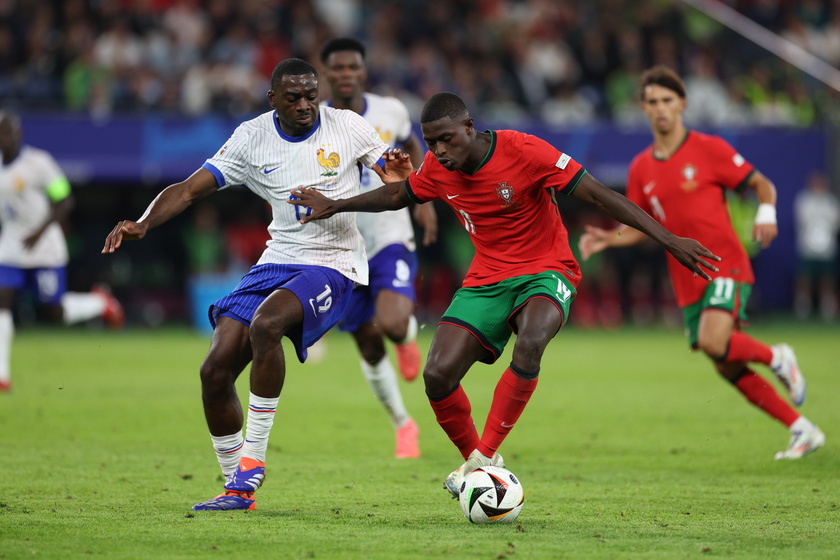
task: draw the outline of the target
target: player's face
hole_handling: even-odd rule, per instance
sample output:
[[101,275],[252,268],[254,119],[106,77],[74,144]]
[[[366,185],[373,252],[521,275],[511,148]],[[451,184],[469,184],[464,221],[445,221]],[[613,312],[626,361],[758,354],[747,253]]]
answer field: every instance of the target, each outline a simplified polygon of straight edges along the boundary
[[302,136],[311,131],[317,121],[319,110],[319,103],[318,80],[313,73],[302,75],[284,75],[274,89],[268,91],[269,104],[275,109],[281,130],[291,136]]
[[686,105],[685,99],[681,98],[674,90],[655,84],[645,86],[642,102],[642,109],[649,120],[654,131],[663,134],[668,133],[681,123],[682,114]]
[[473,122],[472,118],[462,119],[453,119],[449,117],[421,124],[421,131],[428,148],[443,167],[450,171],[461,169],[471,155]]
[[361,53],[354,51],[336,51],[329,55],[325,63],[324,75],[329,83],[333,97],[347,101],[355,98],[361,95],[367,77],[365,65]]

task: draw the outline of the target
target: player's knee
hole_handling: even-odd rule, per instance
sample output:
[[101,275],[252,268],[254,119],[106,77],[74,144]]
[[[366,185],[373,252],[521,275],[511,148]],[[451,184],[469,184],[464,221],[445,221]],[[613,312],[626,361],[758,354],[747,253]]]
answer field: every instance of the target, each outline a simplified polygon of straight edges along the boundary
[[258,313],[253,319],[249,330],[249,334],[252,346],[255,351],[269,347],[279,345],[282,337],[286,334],[287,326],[282,318],[272,314],[266,313]]
[[514,347],[513,360],[518,366],[528,370],[535,370],[539,369],[542,356],[544,352],[547,342],[541,338],[524,336],[519,336]]
[[697,341],[697,348],[704,353],[711,359],[717,361],[724,360],[727,352],[727,340],[723,340],[718,337],[708,336],[703,336],[702,332]]
[[202,391],[205,396],[222,393],[228,390],[233,384],[235,380],[231,374],[229,368],[224,367],[220,362],[212,357],[208,356],[202,364],[200,368],[200,378],[202,386]]
[[426,363],[423,373],[424,384],[427,395],[434,396],[444,395],[450,393],[457,384],[459,380],[452,375],[446,368],[442,368],[437,362],[431,360]]
[[390,340],[394,342],[402,341],[406,338],[408,331],[408,318],[389,316],[391,317],[377,317],[377,323],[382,333]]

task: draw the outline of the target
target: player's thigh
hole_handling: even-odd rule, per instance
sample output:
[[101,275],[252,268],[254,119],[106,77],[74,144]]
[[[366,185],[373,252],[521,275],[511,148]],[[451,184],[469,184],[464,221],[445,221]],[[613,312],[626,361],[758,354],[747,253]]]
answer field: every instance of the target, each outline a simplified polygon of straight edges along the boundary
[[0,309],[11,309],[20,290],[24,288],[26,279],[24,270],[19,268],[4,265],[0,265]]
[[269,335],[278,334],[278,338],[294,328],[298,327],[302,324],[304,316],[303,306],[298,296],[288,289],[278,289],[268,296],[256,309],[251,324],[252,336],[257,332],[267,331]]
[[729,340],[736,328],[736,321],[731,312],[727,310],[718,308],[706,308],[701,312],[699,320],[697,337],[698,347],[709,352],[717,357],[724,355]]

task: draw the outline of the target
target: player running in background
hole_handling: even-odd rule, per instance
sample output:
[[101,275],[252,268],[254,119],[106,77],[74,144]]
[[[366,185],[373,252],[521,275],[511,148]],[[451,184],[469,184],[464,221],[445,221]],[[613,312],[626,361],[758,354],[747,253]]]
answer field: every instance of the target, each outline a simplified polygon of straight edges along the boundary
[[6,111],[0,111],[0,150],[2,157],[0,174],[0,391],[10,391],[12,386],[10,366],[11,348],[14,335],[13,305],[21,290],[30,290],[35,294],[37,303],[48,320],[72,324],[100,317],[112,328],[121,328],[124,323],[124,313],[121,305],[106,289],[99,287],[88,293],[67,292],[67,277],[68,249],[61,223],[70,215],[74,202],[69,182],[51,155],[43,150],[22,144],[22,127],[18,116]]
[[[421,115],[421,129],[429,150],[420,168],[399,184],[392,168],[380,175],[386,186],[353,198],[333,201],[312,189],[294,190],[298,199],[291,202],[312,208],[303,221],[326,218],[338,212],[381,211],[406,207],[411,202],[445,201],[459,217],[475,246],[475,255],[465,279],[438,325],[423,373],[426,392],[439,424],[467,461],[447,477],[445,487],[456,498],[464,474],[480,466],[505,465],[497,450],[523,411],[536,387],[544,348],[565,322],[581,276],[555,198],[562,193],[598,207],[614,218],[644,230],[695,274],[707,278],[700,265],[715,268],[700,257],[717,258],[695,241],[674,236],[627,199],[599,183],[573,159],[537,137],[511,130],[478,131],[462,99],[452,93],[437,93],[426,102]],[[511,363],[497,384],[481,437],[477,435],[469,400],[460,382],[475,362],[495,363],[513,332],[517,335]],[[395,155],[388,154],[385,161],[394,161]]]
[[[356,214],[356,222],[365,243],[369,267],[369,285],[355,287],[348,309],[338,326],[341,330],[352,333],[362,357],[361,366],[365,378],[390,417],[396,436],[395,457],[400,458],[415,458],[420,456],[418,427],[404,406],[396,374],[386,354],[384,336],[394,343],[401,375],[408,381],[414,380],[420,371],[420,352],[416,341],[417,321],[413,314],[416,298],[414,284],[417,268],[414,232],[408,208],[392,212]],[[384,142],[407,153],[415,165],[422,163],[423,149],[414,133],[407,108],[399,99],[364,92],[366,73],[364,45],[353,38],[339,38],[328,42],[321,50],[320,57],[325,69],[323,74],[331,89],[331,97],[322,103],[336,108],[352,110],[361,115],[375,128]],[[415,205],[415,218],[424,229],[424,245],[436,241],[437,218],[433,205]],[[363,168],[361,172],[361,192],[382,186],[381,180],[371,171]]]
[[[787,389],[794,404],[798,406],[804,402],[806,386],[792,349],[786,343],[770,347],[740,331],[754,279],[750,261],[732,226],[722,189],[749,189],[755,192],[760,203],[753,231],[754,238],[767,248],[777,235],[775,186],[721,138],[687,130],[681,119],[687,102],[684,85],[678,74],[663,66],[656,66],[642,74],[640,94],[642,108],[650,122],[655,142],[632,161],[628,174],[627,196],[646,210],[674,234],[698,238],[722,259],[712,283],[701,282],[669,258],[669,270],[678,305],[682,308],[690,346],[702,351],[711,359],[715,369],[752,403],[789,428],[791,436],[789,448],[776,454],[776,459],[797,459],[821,447],[825,438],[819,429],[782,399],[770,384],[747,365],[751,362],[767,365]],[[588,226],[579,243],[583,259],[606,248],[634,245],[644,239],[646,234],[625,225],[611,231]]]
[[[306,227],[298,222],[306,210],[285,204],[293,187],[305,185],[348,196],[359,193],[359,165],[372,166],[388,148],[371,125],[356,113],[319,106],[318,74],[312,66],[301,59],[287,59],[276,66],[267,97],[272,110],[240,125],[221,149],[185,181],[169,186],[160,193],[137,222],[121,221],[108,236],[102,253],[113,253],[125,239],[142,239],[148,231],[179,214],[197,200],[230,185],[244,185],[271,205],[273,218],[268,228],[271,237],[260,259],[243,278],[232,293],[215,302],[209,310],[214,330],[211,346],[200,371],[204,412],[219,463],[226,478],[223,494],[192,507],[196,510],[255,509],[255,493],[265,478],[266,449],[286,371],[281,337],[290,338],[300,363],[306,360],[308,347],[335,325],[346,309],[354,283],[366,283],[368,271],[364,245],[351,214]],[[243,439],[243,416],[234,381],[251,361],[247,439]]]

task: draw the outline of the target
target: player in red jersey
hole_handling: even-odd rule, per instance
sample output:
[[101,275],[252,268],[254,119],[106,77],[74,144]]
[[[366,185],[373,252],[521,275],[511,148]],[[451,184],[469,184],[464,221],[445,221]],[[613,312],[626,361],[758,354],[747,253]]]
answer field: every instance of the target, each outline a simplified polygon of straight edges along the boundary
[[[642,107],[651,124],[654,143],[634,158],[629,170],[626,196],[651,214],[673,234],[699,239],[722,260],[711,284],[700,281],[669,257],[669,270],[678,305],[682,308],[691,347],[704,352],[712,361],[717,371],[752,403],[789,428],[791,435],[789,448],[776,454],[776,459],[797,459],[821,447],[825,438],[819,428],[797,412],[761,377],[747,365],[751,362],[767,365],[787,388],[794,405],[801,405],[805,397],[805,383],[792,350],[786,343],[770,347],[742,332],[740,327],[746,319],[745,308],[754,280],[750,261],[731,224],[723,189],[751,189],[760,202],[753,232],[754,238],[767,248],[777,234],[774,185],[721,138],[687,130],[681,120],[686,104],[684,84],[678,75],[664,66],[657,66],[642,74],[640,95]],[[635,228],[623,226],[611,231],[589,226],[579,242],[583,259],[608,247],[628,246],[644,240],[645,234]]]
[[[694,274],[709,279],[701,266],[717,270],[705,260],[718,258],[693,239],[680,238],[665,229],[633,203],[596,181],[578,162],[537,137],[514,131],[477,131],[463,101],[453,93],[437,93],[427,101],[421,115],[421,129],[429,150],[421,167],[404,182],[393,182],[399,175],[387,168],[410,166],[410,162],[403,154],[387,154],[385,169],[376,169],[386,185],[357,197],[334,201],[310,189],[296,191],[293,204],[308,206],[312,211],[301,223],[330,216],[338,212],[393,210],[407,206],[410,200],[420,203],[443,199],[459,217],[475,245],[475,256],[461,288],[456,292],[435,333],[424,371],[425,390],[440,425],[467,461],[447,478],[445,486],[456,498],[464,473],[484,465],[505,466],[497,450],[519,417],[536,387],[543,350],[565,322],[580,279],[579,267],[573,255],[555,197],[562,193],[596,206],[614,218],[646,232]],[[513,332],[517,335],[511,363],[498,382],[481,438],[476,433],[470,402],[459,382],[475,362],[494,363]]]

